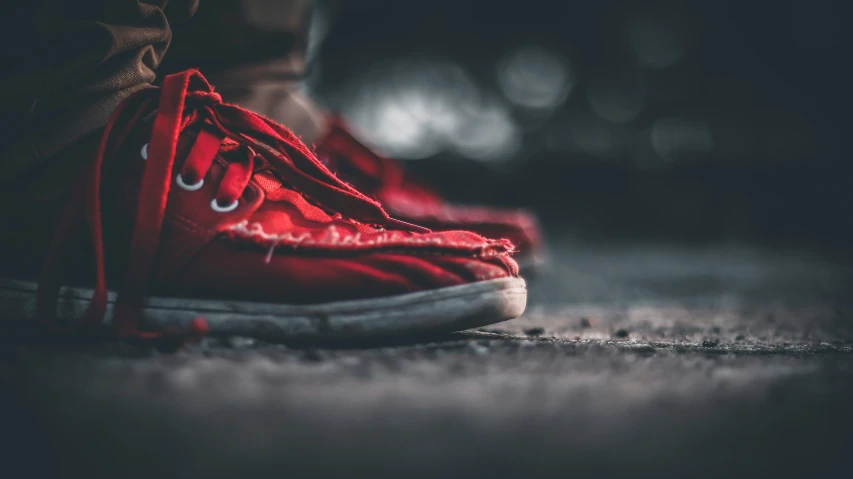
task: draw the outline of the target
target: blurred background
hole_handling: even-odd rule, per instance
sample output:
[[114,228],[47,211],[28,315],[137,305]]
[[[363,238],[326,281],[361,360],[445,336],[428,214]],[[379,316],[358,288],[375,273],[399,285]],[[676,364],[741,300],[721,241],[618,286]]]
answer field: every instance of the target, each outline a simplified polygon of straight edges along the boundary
[[746,244],[811,251],[845,259],[853,231],[849,217],[851,167],[845,141],[850,116],[849,33],[839,1],[825,0],[738,1],[732,0],[659,1],[445,0],[419,1],[377,0],[319,1],[311,27],[312,69],[306,86],[319,101],[344,115],[370,144],[389,155],[407,160],[406,166],[431,179],[451,200],[529,207],[539,214],[549,236],[580,242],[679,244]]
[[[531,208],[542,218],[551,268],[531,282],[529,308],[522,318],[474,331],[414,341],[338,348],[293,347],[239,338],[205,343],[171,356],[114,345],[89,351],[24,348],[0,350],[0,372],[7,371],[11,415],[13,444],[35,451],[35,460],[11,451],[29,467],[59,476],[75,469],[108,477],[273,477],[305,471],[312,477],[361,474],[370,477],[523,477],[592,472],[592,477],[629,476],[834,476],[850,468],[853,422],[853,271],[849,140],[851,35],[841,0],[522,0],[318,0],[310,34],[311,69],[304,86],[322,104],[343,114],[372,146],[399,159],[455,201]],[[186,52],[189,62],[206,65],[246,56],[244,45],[214,28],[201,27],[202,50]],[[245,44],[258,39],[241,31]],[[277,0],[254,0],[273,8]]]

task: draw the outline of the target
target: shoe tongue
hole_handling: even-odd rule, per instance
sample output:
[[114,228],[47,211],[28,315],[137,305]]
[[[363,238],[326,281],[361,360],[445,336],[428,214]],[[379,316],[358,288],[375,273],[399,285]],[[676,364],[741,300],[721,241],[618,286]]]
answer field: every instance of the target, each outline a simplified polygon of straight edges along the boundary
[[276,192],[284,188],[285,188],[281,181],[271,172],[263,171],[262,172],[256,173],[253,178],[257,181],[258,184],[264,191],[269,199],[274,199],[270,197],[276,194]]

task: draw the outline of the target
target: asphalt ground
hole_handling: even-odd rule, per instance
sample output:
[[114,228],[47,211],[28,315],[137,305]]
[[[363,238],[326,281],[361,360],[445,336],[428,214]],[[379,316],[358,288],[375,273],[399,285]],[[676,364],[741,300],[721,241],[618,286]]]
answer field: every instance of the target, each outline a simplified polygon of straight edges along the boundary
[[730,245],[707,247],[582,245],[552,240],[548,269],[531,280],[529,310],[522,318],[473,331],[361,344],[269,344],[244,338],[209,339],[173,354],[119,344],[59,345],[9,339],[1,348],[3,465],[12,477],[464,477],[677,476],[696,477],[817,477],[846,474],[853,462],[853,305],[850,299],[853,268],[828,255]]

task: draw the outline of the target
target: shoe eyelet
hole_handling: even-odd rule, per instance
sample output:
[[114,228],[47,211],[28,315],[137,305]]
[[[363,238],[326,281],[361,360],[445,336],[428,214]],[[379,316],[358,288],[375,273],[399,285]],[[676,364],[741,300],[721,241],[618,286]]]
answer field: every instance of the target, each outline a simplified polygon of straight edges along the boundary
[[185,183],[180,173],[176,177],[176,182],[178,186],[187,191],[195,191],[201,188],[204,183],[204,179],[199,179],[199,181],[193,184],[189,184]]
[[211,208],[215,211],[221,213],[225,213],[230,212],[234,210],[238,207],[239,201],[235,199],[232,203],[224,206],[221,206],[215,197],[211,202]]
[[148,158],[148,151],[149,143],[147,143],[142,146],[141,151],[140,153],[143,160],[147,160]]

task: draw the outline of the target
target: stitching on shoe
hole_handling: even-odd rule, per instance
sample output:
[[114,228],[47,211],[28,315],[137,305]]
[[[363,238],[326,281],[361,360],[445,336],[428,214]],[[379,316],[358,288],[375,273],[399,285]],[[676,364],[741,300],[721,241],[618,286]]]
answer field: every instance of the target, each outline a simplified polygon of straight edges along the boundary
[[270,248],[266,258],[271,258],[273,251],[283,246],[289,246],[295,248],[301,246],[333,246],[347,248],[354,250],[388,245],[386,251],[395,250],[412,254],[411,250],[404,249],[405,246],[429,246],[447,248],[460,248],[455,252],[442,252],[431,250],[429,254],[453,256],[460,256],[460,253],[467,252],[474,256],[485,257],[498,256],[513,252],[505,240],[488,240],[483,246],[475,246],[458,242],[449,242],[441,238],[422,238],[406,236],[396,231],[385,231],[368,240],[363,240],[360,232],[342,238],[333,224],[326,229],[321,238],[317,239],[308,231],[297,236],[289,232],[279,234],[267,233],[260,223],[245,220],[227,227],[225,231],[230,237],[248,239]]

